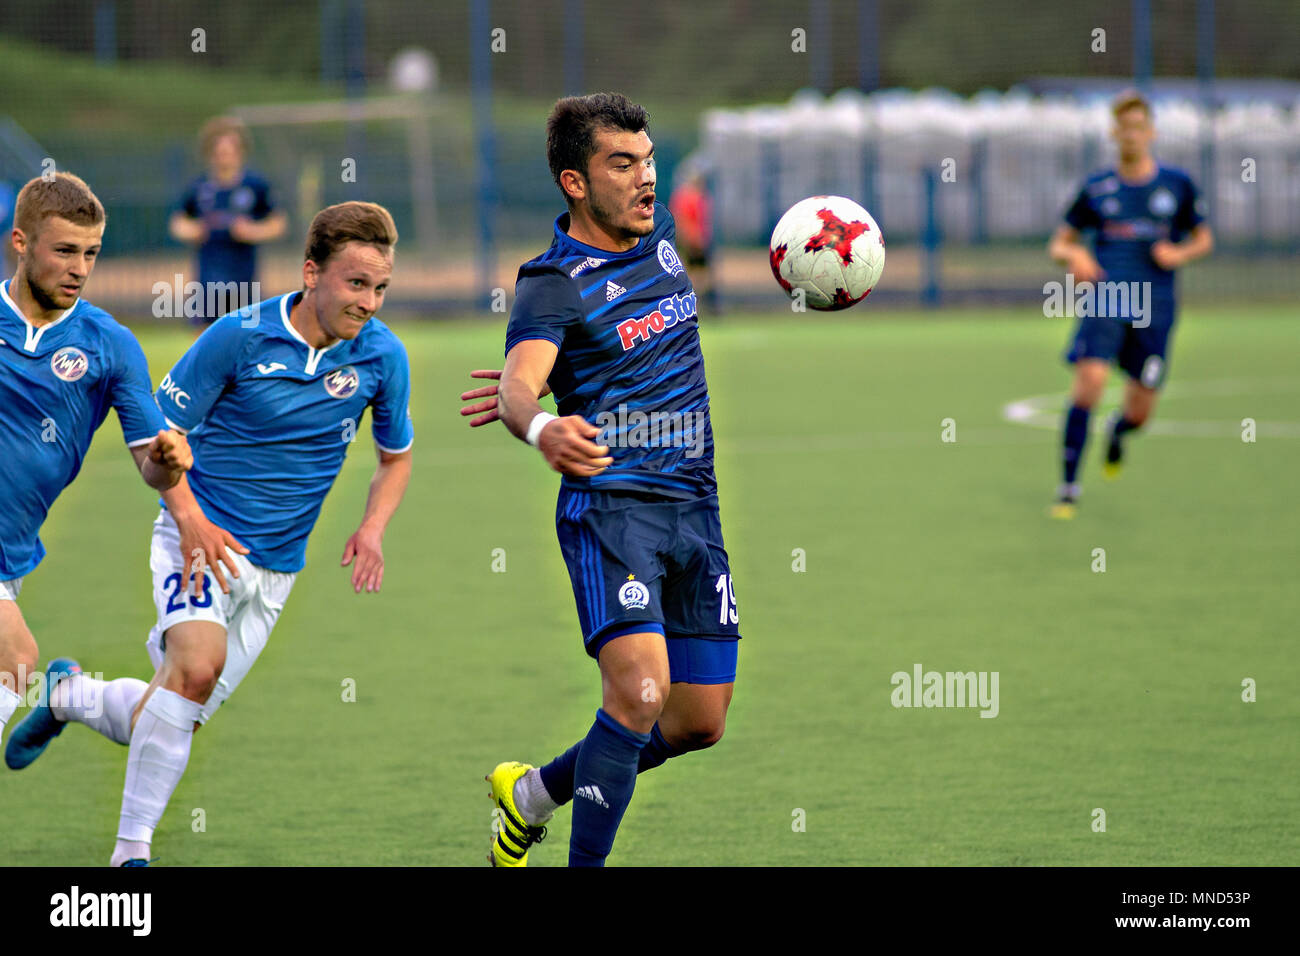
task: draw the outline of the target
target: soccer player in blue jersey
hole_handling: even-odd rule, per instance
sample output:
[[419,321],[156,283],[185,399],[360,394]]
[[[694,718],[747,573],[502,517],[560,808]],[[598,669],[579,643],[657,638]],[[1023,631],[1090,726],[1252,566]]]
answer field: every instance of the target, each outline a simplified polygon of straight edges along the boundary
[[[18,706],[37,661],[38,647],[17,605],[23,579],[37,567],[46,553],[38,533],[54,500],[77,475],[94,434],[112,408],[117,411],[125,441],[146,483],[160,491],[173,487],[192,462],[187,440],[168,429],[154,400],[146,360],[136,338],[107,313],[80,298],[100,250],[106,222],[103,207],[83,180],[63,171],[52,177],[31,179],[18,193],[10,236],[18,258],[14,276],[0,285],[0,485],[6,502],[0,513],[0,735]],[[48,693],[30,716],[47,719]],[[55,660],[46,679],[55,677]]]
[[[154,525],[151,559],[157,620],[147,643],[157,673],[125,711],[130,748],[113,866],[147,862],[153,833],[187,764],[195,727],[209,719],[247,673],[267,641],[304,561],[307,539],[368,407],[379,458],[360,525],[344,546],[342,565],[355,564],[350,580],[355,592],[380,590],[383,574],[382,537],[409,483],[413,434],[409,413],[410,380],[407,356],[400,339],[377,318],[391,275],[397,232],[388,211],[372,203],[346,202],[318,212],[308,232],[302,289],[224,316],[207,329],[164,378],[155,396],[168,422],[189,434],[195,462],[187,478],[163,495],[164,508]],[[88,675],[63,680],[84,699],[97,699]],[[56,699],[59,719],[77,720],[111,735]]]
[[[1119,148],[1119,165],[1091,176],[1077,195],[1049,243],[1048,252],[1080,283],[1095,283],[1094,308],[1081,317],[1066,358],[1076,369],[1063,431],[1063,480],[1051,512],[1056,518],[1073,518],[1080,489],[1078,474],[1093,408],[1100,399],[1113,361],[1128,375],[1122,408],[1109,424],[1105,474],[1117,477],[1123,457],[1124,436],[1148,422],[1167,374],[1169,346],[1175,320],[1175,270],[1213,250],[1213,237],[1191,179],[1180,170],[1158,164],[1150,149],[1155,135],[1150,104],[1136,91],[1125,91],[1112,104],[1113,136]],[[1095,256],[1082,241],[1084,231],[1095,231]]]
[[[506,337],[506,358],[497,397],[463,411],[484,413],[476,421],[492,420],[494,400],[508,430],[538,449],[547,464],[563,475],[556,510],[557,534],[572,582],[585,648],[598,663],[603,689],[602,705],[584,739],[540,769],[512,761],[500,764],[487,776],[499,811],[489,859],[496,865],[521,866],[556,806],[574,800],[569,865],[604,865],[639,773],[682,753],[711,746],[721,738],[736,673],[739,617],[720,525],[709,404],[696,317],[696,297],[675,249],[673,217],[655,198],[656,173],[646,111],[617,93],[560,99],[547,121],[548,162],[569,209],[557,218],[550,249],[521,267]],[[537,400],[550,384],[561,417],[542,412]],[[492,385],[467,397],[494,394]]]
[[198,246],[198,276],[204,290],[205,314],[191,318],[195,326],[213,322],[225,309],[209,313],[205,308],[208,302],[228,301],[230,310],[250,303],[249,290],[256,278],[256,245],[281,238],[287,230],[286,216],[276,208],[268,182],[244,166],[250,143],[246,125],[232,117],[218,117],[209,121],[200,132],[200,148],[209,169],[189,184],[169,222],[169,232],[177,241]]

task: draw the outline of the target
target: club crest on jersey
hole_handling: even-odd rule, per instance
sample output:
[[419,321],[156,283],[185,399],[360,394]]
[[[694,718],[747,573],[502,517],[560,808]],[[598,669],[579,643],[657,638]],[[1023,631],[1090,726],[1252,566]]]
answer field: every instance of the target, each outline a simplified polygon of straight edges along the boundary
[[671,276],[675,276],[683,271],[684,267],[672,243],[664,239],[659,242],[657,249],[657,254],[659,262],[664,271]]
[[80,349],[73,347],[64,347],[55,352],[51,360],[51,369],[56,376],[65,382],[75,382],[84,376],[88,370],[88,358]]
[[654,335],[681,322],[695,318],[697,311],[697,297],[693,291],[684,295],[675,295],[661,299],[658,303],[656,309],[646,316],[628,318],[616,326],[624,352],[630,349],[639,341],[647,341]]
[[648,589],[643,583],[631,578],[620,587],[618,594],[618,600],[625,609],[644,609],[650,601],[650,593]]
[[1168,189],[1160,188],[1152,193],[1149,200],[1149,209],[1154,215],[1163,216],[1171,215],[1175,210],[1177,205],[1175,197]]
[[351,366],[345,366],[331,371],[324,376],[323,383],[326,391],[333,397],[340,399],[346,399],[354,395],[359,386],[359,376],[355,368]]

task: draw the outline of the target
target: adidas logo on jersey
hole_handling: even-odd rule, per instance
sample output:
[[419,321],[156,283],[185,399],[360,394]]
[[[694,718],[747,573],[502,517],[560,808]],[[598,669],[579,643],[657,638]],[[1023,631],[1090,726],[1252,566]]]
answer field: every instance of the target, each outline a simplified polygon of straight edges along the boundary
[[607,303],[626,293],[626,289],[616,284],[611,281],[607,280],[605,291]]
[[592,800],[604,808],[608,809],[609,805],[603,797],[603,795],[597,786],[593,785],[590,785],[577,788],[574,792],[574,797],[582,797]]

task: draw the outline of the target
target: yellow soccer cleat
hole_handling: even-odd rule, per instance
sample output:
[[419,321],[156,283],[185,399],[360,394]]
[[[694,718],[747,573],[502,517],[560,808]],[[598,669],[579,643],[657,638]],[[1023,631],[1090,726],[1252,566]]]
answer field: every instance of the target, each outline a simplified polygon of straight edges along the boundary
[[492,842],[488,860],[495,867],[523,867],[527,865],[527,854],[529,847],[542,841],[547,832],[545,826],[531,826],[525,823],[514,802],[513,793],[515,783],[529,771],[533,769],[530,765],[512,761],[501,763],[483,779],[491,784],[490,797],[498,808],[494,815]]
[[1049,513],[1051,518],[1059,520],[1071,520],[1076,516],[1077,508],[1074,502],[1069,500],[1059,500],[1052,505]]
[[1105,480],[1110,481],[1116,480],[1121,476],[1122,470],[1122,461],[1108,461],[1103,463],[1102,468],[1102,475]]

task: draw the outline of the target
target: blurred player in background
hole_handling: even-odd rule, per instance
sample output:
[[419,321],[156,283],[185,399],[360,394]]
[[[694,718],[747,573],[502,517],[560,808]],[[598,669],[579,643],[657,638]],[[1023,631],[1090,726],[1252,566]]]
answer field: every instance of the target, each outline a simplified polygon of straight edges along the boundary
[[[355,593],[379,591],[383,576],[382,537],[410,481],[413,434],[409,413],[410,379],[406,350],[396,335],[377,318],[391,275],[397,232],[388,210],[372,203],[348,202],[326,208],[314,217],[307,238],[302,289],[223,316],[191,346],[161,383],[156,397],[168,422],[191,435],[195,464],[189,476],[163,495],[164,509],[154,524],[151,559],[157,622],[146,644],[157,671],[148,687],[138,680],[134,698],[116,702],[108,720],[94,722],[56,697],[56,719],[80,721],[130,748],[113,866],[146,864],[154,831],[185,769],[197,725],[207,721],[248,672],[267,641],[304,561],[308,537],[368,407],[378,459],[361,524],[344,546],[342,565],[355,564],[351,579]],[[82,699],[94,699],[100,683],[81,673],[57,685]]]
[[702,167],[682,161],[683,180],[673,191],[669,201],[669,209],[676,225],[678,247],[681,251],[693,287],[713,315],[718,312],[716,289],[711,264],[713,246],[712,223],[712,206],[707,187],[707,178]]
[[[1049,243],[1049,254],[1079,282],[1124,283],[1129,309],[1121,314],[1082,315],[1066,359],[1075,365],[1075,375],[1064,425],[1063,478],[1051,514],[1060,519],[1073,518],[1080,489],[1077,476],[1088,434],[1090,414],[1100,399],[1113,361],[1128,375],[1122,408],[1110,421],[1105,473],[1116,478],[1122,461],[1124,436],[1148,421],[1166,377],[1169,346],[1176,314],[1174,270],[1211,252],[1214,243],[1192,180],[1181,170],[1159,165],[1151,153],[1155,135],[1150,104],[1136,91],[1125,91],[1112,104],[1113,136],[1119,148],[1119,166],[1094,174],[1084,184]],[[1082,242],[1083,231],[1093,230],[1095,255]],[[1133,303],[1145,301],[1145,315],[1137,315]],[[1118,301],[1099,292],[1096,301]]]
[[[4,237],[17,249],[17,268],[12,278],[0,285],[0,481],[6,500],[0,512],[0,735],[15,711],[37,662],[38,648],[16,603],[24,577],[38,567],[46,552],[37,534],[53,502],[78,473],[93,436],[112,407],[117,411],[124,439],[145,482],[157,491],[173,488],[193,461],[184,435],[169,430],[155,402],[145,356],[132,332],[80,297],[98,258],[106,223],[103,207],[84,181],[64,171],[50,179],[34,178],[18,193],[12,231]],[[57,734],[48,707],[48,688],[72,662],[54,660],[47,671],[47,688],[34,710],[11,734],[5,758],[23,753],[18,731],[29,724]]]
[[[721,534],[707,391],[692,287],[674,247],[674,218],[655,199],[656,175],[645,110],[615,93],[560,99],[548,119],[548,162],[570,210],[556,219],[551,248],[521,267],[506,339],[506,359],[499,390],[490,385],[463,396],[487,400],[461,410],[480,425],[499,416],[513,435],[535,446],[562,478],[556,512],[557,534],[570,575],[586,652],[599,663],[603,705],[585,738],[540,769],[512,761],[499,764],[487,777],[500,812],[489,858],[497,866],[526,866],[528,848],[545,835],[544,824],[558,806],[574,800],[569,865],[603,866],[639,774],[685,752],[710,747],[721,738],[737,668],[738,619],[729,565]],[[629,410],[659,416],[657,433],[633,433],[621,423]],[[549,416],[537,403],[550,382],[562,417]]]
[[[255,301],[249,291],[256,278],[256,245],[280,239],[288,229],[285,215],[276,207],[269,184],[244,166],[251,145],[246,125],[232,117],[218,117],[209,121],[200,132],[200,150],[208,170],[188,186],[169,222],[169,234],[179,242],[198,246],[198,278],[205,291],[204,301],[226,301],[230,310]],[[191,320],[201,328],[227,310],[219,307]],[[213,293],[221,289],[221,298]]]

